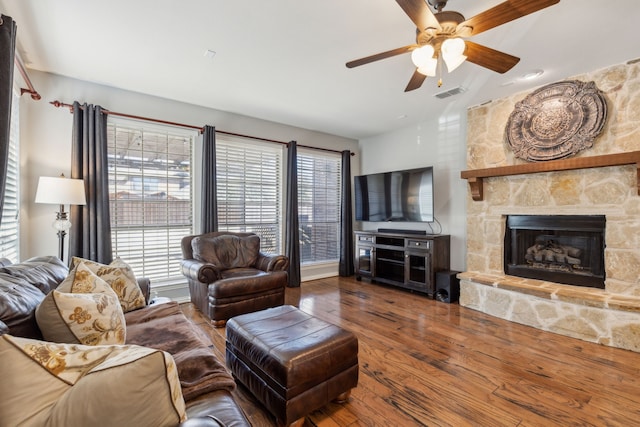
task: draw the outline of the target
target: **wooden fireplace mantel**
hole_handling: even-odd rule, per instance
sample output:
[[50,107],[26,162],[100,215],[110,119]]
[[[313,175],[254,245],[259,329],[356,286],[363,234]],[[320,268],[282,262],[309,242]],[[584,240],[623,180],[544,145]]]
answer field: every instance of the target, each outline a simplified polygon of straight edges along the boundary
[[638,193],[640,196],[640,151],[586,157],[557,160],[535,163],[529,163],[517,165],[461,171],[461,179],[467,179],[470,188],[473,201],[483,201],[483,179],[494,177],[570,170],[624,165],[635,164],[637,172],[636,183]]

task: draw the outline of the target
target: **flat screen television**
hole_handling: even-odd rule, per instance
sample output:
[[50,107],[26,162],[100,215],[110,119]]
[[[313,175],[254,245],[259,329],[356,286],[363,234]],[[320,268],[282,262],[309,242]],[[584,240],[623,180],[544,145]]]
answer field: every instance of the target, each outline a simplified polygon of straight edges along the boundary
[[404,222],[434,222],[433,177],[433,167],[422,168],[364,175],[354,177],[355,205],[355,217],[356,221],[387,222],[391,221]]

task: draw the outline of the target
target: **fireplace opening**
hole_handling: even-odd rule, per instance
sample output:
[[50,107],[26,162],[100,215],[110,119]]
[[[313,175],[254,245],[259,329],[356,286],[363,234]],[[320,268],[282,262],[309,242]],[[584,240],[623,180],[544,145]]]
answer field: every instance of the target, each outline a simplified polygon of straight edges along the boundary
[[506,221],[506,227],[504,243],[504,269],[506,274],[566,284],[605,289],[604,248],[605,216],[598,215],[508,215]]

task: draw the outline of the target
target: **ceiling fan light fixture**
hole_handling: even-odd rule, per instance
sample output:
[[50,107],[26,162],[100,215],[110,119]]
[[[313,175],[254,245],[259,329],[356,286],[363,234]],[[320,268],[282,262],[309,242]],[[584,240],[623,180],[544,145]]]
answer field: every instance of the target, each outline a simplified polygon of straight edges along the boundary
[[468,58],[463,54],[466,47],[464,40],[460,38],[451,38],[446,40],[442,43],[441,50],[442,57],[444,61],[447,66],[448,72],[452,72]]
[[460,56],[452,58],[448,58],[445,56],[443,56],[444,61],[447,66],[447,69],[449,73],[453,71],[464,62],[467,58],[466,56],[462,55],[460,55]]
[[412,61],[415,66],[419,68],[424,66],[428,66],[431,61],[437,61],[433,57],[435,52],[433,47],[428,44],[417,48],[412,51],[411,56]]
[[429,77],[436,77],[437,59],[433,58],[432,58],[429,62],[417,68],[418,72]]

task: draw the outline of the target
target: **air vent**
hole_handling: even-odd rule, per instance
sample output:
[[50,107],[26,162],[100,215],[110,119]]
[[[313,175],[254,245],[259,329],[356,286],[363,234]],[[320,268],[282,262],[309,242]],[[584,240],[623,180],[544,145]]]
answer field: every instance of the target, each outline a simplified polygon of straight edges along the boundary
[[436,97],[440,99],[448,98],[448,97],[463,93],[467,90],[466,89],[460,86],[454,88],[447,91],[441,92],[434,95]]

